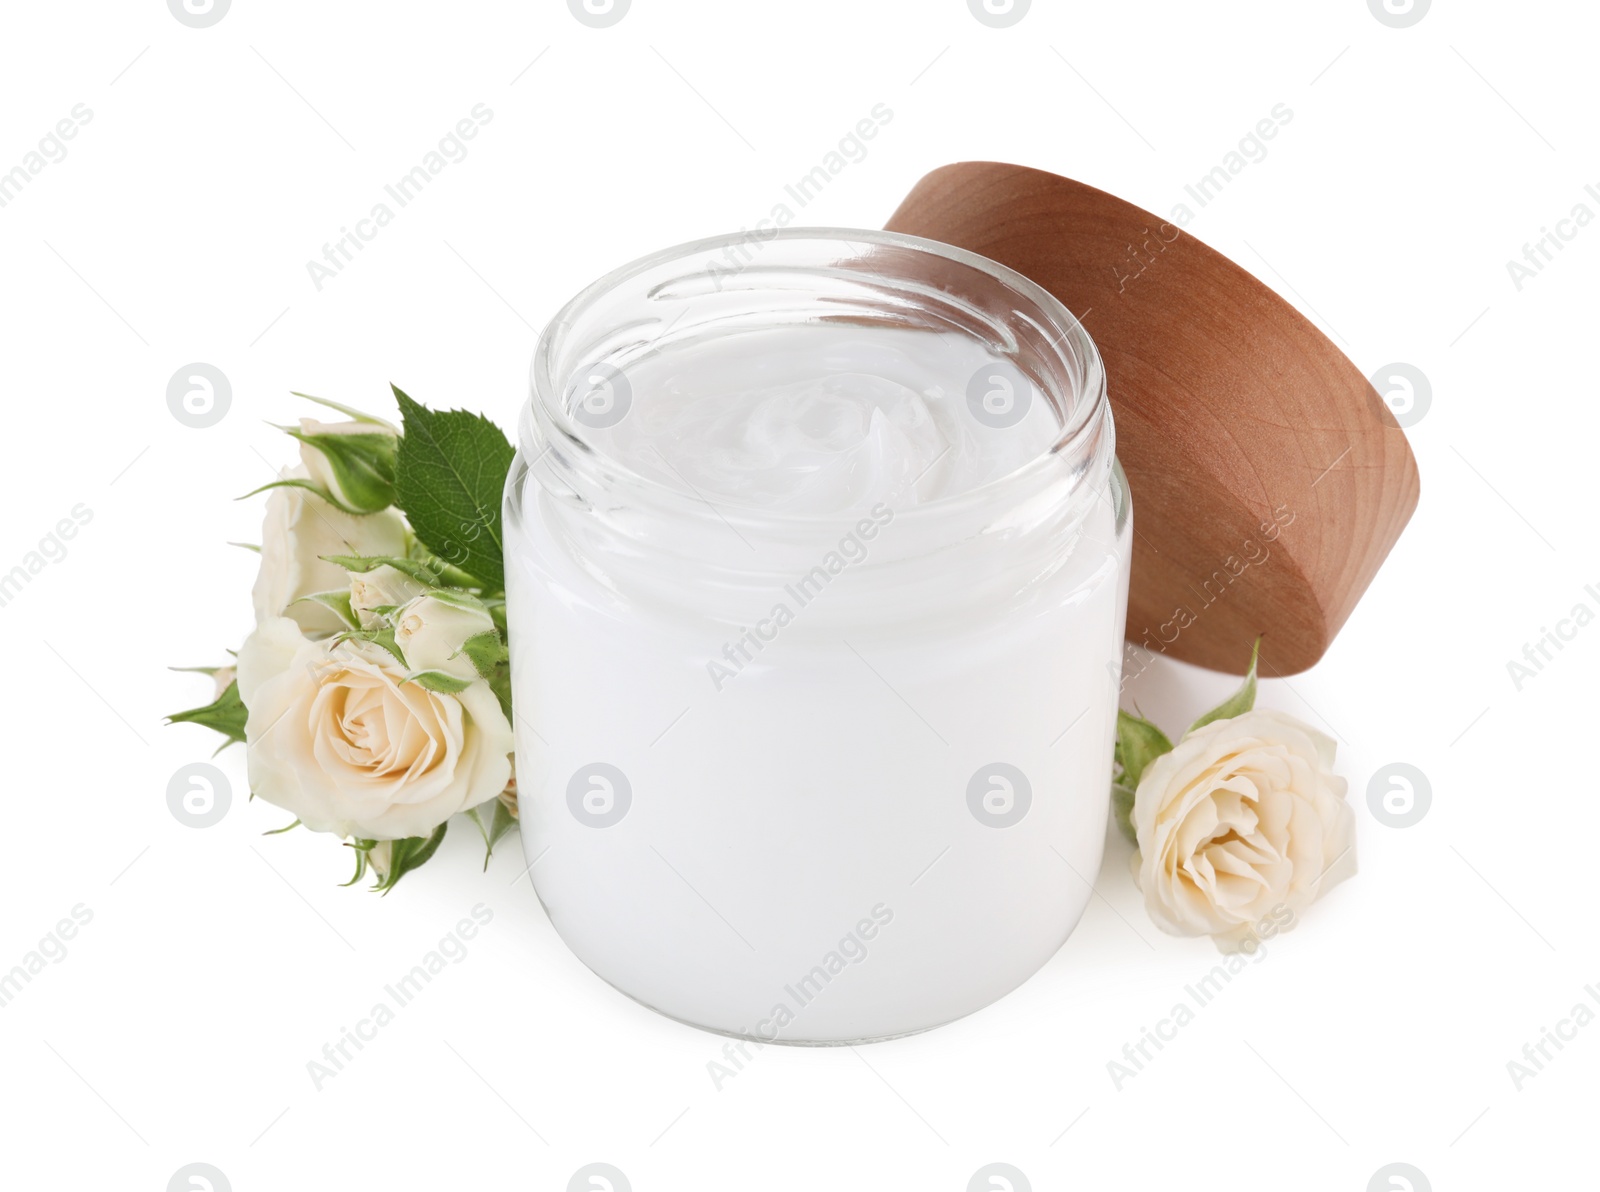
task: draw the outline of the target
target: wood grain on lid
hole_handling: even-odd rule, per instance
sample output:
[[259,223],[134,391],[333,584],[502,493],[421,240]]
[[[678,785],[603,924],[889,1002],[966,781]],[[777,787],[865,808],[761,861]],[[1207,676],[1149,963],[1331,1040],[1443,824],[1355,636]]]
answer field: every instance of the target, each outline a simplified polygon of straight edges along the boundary
[[1321,658],[1395,542],[1417,504],[1420,479],[1403,431],[1360,370],[1308,320],[1250,273],[1168,222],[1091,186],[1014,164],[972,162],[935,169],[916,185],[888,223],[888,229],[953,244],[1003,263],[1040,283],[1079,316],[1104,358],[1120,457],[1132,489],[1135,530],[1127,637],[1158,652],[1218,670],[1242,672],[1255,637],[1261,634],[1263,674],[1293,674]]

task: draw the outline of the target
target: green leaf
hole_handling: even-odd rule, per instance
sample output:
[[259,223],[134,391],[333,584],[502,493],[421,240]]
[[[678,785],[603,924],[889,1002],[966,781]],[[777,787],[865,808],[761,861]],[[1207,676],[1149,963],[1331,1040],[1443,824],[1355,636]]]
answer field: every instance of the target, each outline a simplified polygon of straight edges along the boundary
[[360,622],[352,607],[350,590],[346,588],[308,594],[290,603],[298,603],[302,601],[309,601],[317,603],[331,610],[351,629],[360,629]]
[[368,433],[306,433],[291,427],[280,427],[298,441],[321,452],[326,459],[343,499],[339,506],[363,513],[377,512],[393,505],[397,444],[396,436],[383,431]]
[[291,391],[291,395],[302,398],[344,414],[352,420],[387,428],[392,433],[398,434],[397,429],[384,420],[333,400],[319,397],[298,391]]
[[424,864],[431,859],[445,836],[448,823],[441,823],[429,837],[406,838],[392,841],[390,868],[385,879],[373,887],[384,895],[394,887],[401,877]]
[[499,590],[504,583],[501,501],[514,450],[503,432],[487,418],[464,410],[431,411],[393,386],[402,414],[404,433],[399,443],[396,478],[397,502],[422,543],[444,562],[460,568],[491,589]]
[[1147,766],[1157,757],[1172,750],[1173,745],[1157,726],[1148,721],[1119,709],[1118,714],[1115,760],[1121,771],[1120,783],[1132,790],[1136,790]]
[[247,711],[239,695],[237,681],[231,683],[213,703],[167,716],[167,723],[192,723],[202,725],[223,734],[232,742],[243,742],[245,738],[245,727]]
[[1112,803],[1113,815],[1119,829],[1128,840],[1137,845],[1137,837],[1132,818],[1135,801],[1135,790],[1119,782],[1112,785]]
[[1196,720],[1186,732],[1185,736],[1214,721],[1236,717],[1253,709],[1257,692],[1257,671],[1260,641],[1258,636],[1253,647],[1249,669],[1241,687],[1234,695]]

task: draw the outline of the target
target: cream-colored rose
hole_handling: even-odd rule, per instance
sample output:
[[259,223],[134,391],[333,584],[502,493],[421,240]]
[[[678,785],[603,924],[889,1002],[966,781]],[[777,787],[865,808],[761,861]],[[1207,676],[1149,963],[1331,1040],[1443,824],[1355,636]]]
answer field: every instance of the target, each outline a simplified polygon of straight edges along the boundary
[[1257,709],[1234,718],[1215,721],[1190,734],[1145,769],[1137,788],[1132,817],[1140,849],[1133,862],[1149,915],[1163,931],[1178,935],[1211,935],[1226,952],[1248,947],[1264,919],[1280,931],[1292,925],[1301,911],[1327,889],[1355,872],[1353,813],[1345,798],[1346,780],[1333,774],[1334,741],[1286,714]]
[[352,639],[336,645],[306,638],[294,621],[277,616],[261,623],[242,646],[237,662],[240,693],[247,709],[246,738],[249,781],[254,795],[294,813],[306,827],[354,838],[395,839],[427,835],[448,817],[499,796],[511,775],[512,730],[487,682],[478,681],[457,694],[442,694],[403,681],[407,670],[381,646]]
[[396,612],[394,619],[395,642],[413,671],[440,671],[461,679],[471,680],[479,677],[473,662],[461,649],[469,638],[497,631],[488,610],[472,597],[452,592],[439,591],[417,597]]
[[[368,515],[348,515],[309,491],[295,486],[270,489],[262,534],[260,567],[252,595],[258,624],[272,617],[288,616],[310,633],[333,633],[346,627],[335,612],[319,603],[300,599],[309,594],[346,588],[350,578],[341,567],[322,558],[329,555],[405,556],[408,530],[400,514],[392,508]],[[303,467],[284,471],[284,479],[307,479],[311,474]]]
[[349,577],[352,609],[365,629],[371,628],[381,620],[374,610],[381,608],[397,608],[428,591],[427,586],[387,563],[365,573],[352,573]]

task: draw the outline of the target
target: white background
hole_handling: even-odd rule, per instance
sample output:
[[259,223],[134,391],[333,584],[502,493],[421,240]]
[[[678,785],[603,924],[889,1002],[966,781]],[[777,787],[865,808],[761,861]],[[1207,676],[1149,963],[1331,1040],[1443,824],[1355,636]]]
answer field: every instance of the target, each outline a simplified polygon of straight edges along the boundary
[[[1599,186],[1591,8],[1441,2],[1414,28],[1386,28],[1360,0],[1264,5],[1037,3],[1013,29],[985,28],[960,0],[779,3],[643,0],[614,28],[585,28],[556,0],[439,5],[241,0],[211,29],[185,28],[159,1],[7,5],[0,45],[0,171],[17,164],[79,102],[93,119],[0,213],[0,322],[5,350],[3,572],[81,502],[94,518],[0,613],[5,673],[6,843],[0,879],[0,969],[18,962],[77,903],[94,919],[0,1014],[4,1186],[159,1189],[187,1162],[214,1163],[236,1189],[562,1188],[583,1163],[606,1160],[648,1189],[962,1188],[983,1163],[1011,1162],[1037,1187],[1362,1188],[1385,1163],[1410,1162],[1438,1189],[1542,1186],[1591,1165],[1600,1024],[1588,1026],[1518,1091],[1506,1065],[1600,985],[1593,877],[1600,808],[1591,754],[1600,625],[1587,627],[1519,692],[1506,664],[1580,602],[1600,612],[1593,498],[1597,221],[1518,292],[1505,264]],[[207,697],[206,680],[163,668],[221,661],[248,630],[254,557],[225,543],[257,539],[261,501],[233,502],[292,454],[272,423],[299,416],[296,388],[390,413],[386,384],[513,423],[537,329],[582,284],[646,250],[754,224],[878,102],[894,119],[797,222],[878,227],[926,169],[970,157],[1018,161],[1077,177],[1164,214],[1278,102],[1294,120],[1188,228],[1286,294],[1366,370],[1408,361],[1432,381],[1432,406],[1409,432],[1424,484],[1417,516],[1324,662],[1261,697],[1336,734],[1358,819],[1361,875],[1332,892],[1119,1092],[1105,1068],[1216,962],[1209,942],[1164,938],[1146,917],[1115,840],[1083,924],[1043,972],[994,1007],[921,1037],[856,1049],[766,1049],[718,1091],[706,1070],[724,1041],[657,1017],[603,986],[556,939],[508,847],[485,872],[468,830],[387,899],[345,888],[347,852],[309,833],[262,838],[286,817],[244,798],[242,751],[222,755],[235,800],[220,825],[194,831],[167,812],[168,777],[213,748],[209,732],[160,720]],[[479,901],[495,913],[470,950],[319,1093],[305,1066]],[[443,174],[319,293],[305,266],[480,102],[494,119]],[[167,379],[192,360],[216,364],[233,383],[230,413],[209,430],[184,427],[166,409]],[[1139,683],[1142,708],[1175,728],[1232,682],[1167,663]],[[1422,768],[1434,801],[1416,827],[1387,828],[1367,808],[1368,779],[1394,760]]]

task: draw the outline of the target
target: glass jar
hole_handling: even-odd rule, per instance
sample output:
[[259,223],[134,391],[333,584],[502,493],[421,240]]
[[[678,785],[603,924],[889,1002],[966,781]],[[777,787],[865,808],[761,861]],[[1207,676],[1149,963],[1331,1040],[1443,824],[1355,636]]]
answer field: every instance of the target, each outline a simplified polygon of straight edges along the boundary
[[[1067,938],[1089,900],[1105,838],[1129,562],[1130,514],[1098,352],[1078,321],[1045,290],[995,262],[933,241],[878,231],[789,229],[698,241],[628,264],[579,293],[542,334],[505,500],[505,550],[522,833],[533,884],[558,933],[595,974],[643,1004],[691,1025],[766,1042],[846,1043],[904,1035],[951,1021],[997,1000],[1041,967]],[[707,421],[704,442],[656,414],[713,382],[738,390],[752,378],[811,394],[751,449],[752,427]],[[905,372],[896,421],[869,411],[891,368]],[[1048,433],[1023,455],[1008,434],[1019,404]],[[722,461],[772,458],[718,489]],[[817,428],[799,424],[823,408],[845,420]],[[855,455],[828,458],[841,435]]]

